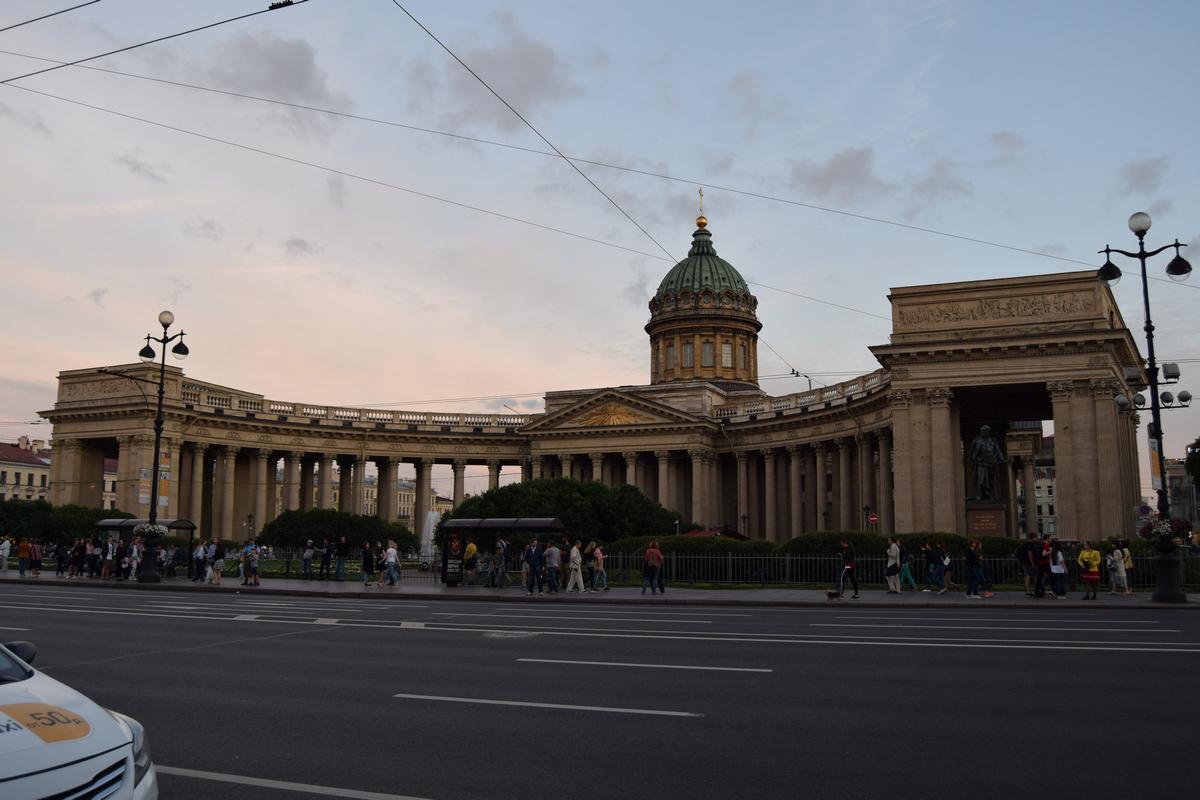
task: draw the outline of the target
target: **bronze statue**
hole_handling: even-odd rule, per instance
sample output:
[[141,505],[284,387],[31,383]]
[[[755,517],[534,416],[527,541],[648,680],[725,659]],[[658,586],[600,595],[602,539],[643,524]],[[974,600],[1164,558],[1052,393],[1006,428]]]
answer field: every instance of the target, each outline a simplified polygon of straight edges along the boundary
[[969,458],[974,468],[976,487],[975,500],[998,500],[999,496],[996,487],[998,465],[1008,463],[996,439],[991,436],[991,428],[984,424],[971,444]]

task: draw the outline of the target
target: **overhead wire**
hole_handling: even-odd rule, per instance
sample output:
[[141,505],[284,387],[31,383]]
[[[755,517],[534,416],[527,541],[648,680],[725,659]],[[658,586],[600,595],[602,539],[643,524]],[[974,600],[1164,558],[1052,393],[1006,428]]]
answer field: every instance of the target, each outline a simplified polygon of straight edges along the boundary
[[81,3],[77,5],[17,23],[0,28],[0,33],[53,17],[75,10],[98,3],[102,0],[88,0],[88,2]]

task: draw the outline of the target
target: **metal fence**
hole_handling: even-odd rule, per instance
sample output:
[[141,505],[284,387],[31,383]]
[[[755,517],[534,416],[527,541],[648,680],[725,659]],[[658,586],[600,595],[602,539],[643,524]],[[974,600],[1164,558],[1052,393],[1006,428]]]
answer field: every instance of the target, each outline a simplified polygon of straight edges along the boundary
[[[784,554],[709,554],[665,553],[662,576],[667,583],[678,585],[742,585],[815,587],[835,585],[841,570],[841,557],[836,555]],[[436,551],[401,555],[401,582],[440,583],[441,553]],[[609,585],[640,585],[643,579],[643,553],[608,553],[604,558]],[[1023,567],[1014,557],[985,558],[983,563],[986,583],[996,586],[1024,586]],[[266,577],[302,578],[302,551],[277,548],[272,557],[262,560],[259,571]],[[860,556],[856,559],[859,584],[885,586],[886,556]],[[1135,588],[1150,588],[1154,586],[1153,556],[1135,556],[1131,584]],[[1188,590],[1200,590],[1200,558],[1183,549],[1184,583]],[[515,585],[521,582],[522,566],[520,553],[512,553],[506,563],[506,585]],[[954,557],[946,571],[956,584],[966,584],[966,570],[963,558]],[[361,563],[357,552],[345,564],[345,581],[361,580]],[[912,565],[913,577],[922,588],[928,584],[927,566],[922,560]],[[487,559],[481,558],[473,582],[488,585],[489,579]],[[1068,558],[1068,584],[1073,586],[1080,582],[1079,569],[1073,558]],[[312,561],[312,574],[319,580],[321,573],[321,560],[319,556]],[[227,559],[227,573],[236,573],[236,559]],[[1110,578],[1106,568],[1102,567],[1102,583],[1109,586]],[[336,571],[336,559],[332,559],[328,571]]]

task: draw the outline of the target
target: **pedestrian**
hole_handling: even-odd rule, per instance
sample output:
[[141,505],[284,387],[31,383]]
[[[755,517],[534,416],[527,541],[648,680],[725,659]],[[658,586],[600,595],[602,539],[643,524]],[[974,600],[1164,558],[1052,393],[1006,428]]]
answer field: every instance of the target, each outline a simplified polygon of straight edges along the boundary
[[9,569],[9,559],[11,555],[12,547],[12,541],[6,536],[0,536],[0,573],[6,573]]
[[569,555],[569,577],[566,588],[566,592],[569,593],[573,590],[578,593],[583,593],[584,589],[584,584],[582,576],[582,561],[581,544],[580,540],[576,540],[570,550]]
[[1134,582],[1134,562],[1133,555],[1126,541],[1122,540],[1119,542],[1120,550],[1124,564],[1126,579],[1126,595],[1132,595]]
[[346,536],[341,536],[335,548],[336,560],[336,580],[341,583],[345,576],[345,568],[350,549],[350,545],[347,542]]
[[42,557],[42,546],[36,539],[29,542],[29,565],[32,577],[39,577]]
[[262,552],[260,548],[256,545],[254,539],[250,539],[247,545],[247,550],[244,555],[247,563],[247,570],[242,585],[251,585],[256,587],[260,585],[259,572],[259,563]]
[[1066,599],[1066,578],[1068,570],[1067,562],[1061,547],[1057,539],[1051,539],[1051,572],[1053,593],[1056,599]]
[[369,588],[370,584],[375,578],[375,555],[369,540],[365,540],[362,546],[361,555],[361,563],[362,581],[365,588]]
[[[205,557],[207,550],[206,540],[201,539],[192,553],[192,557],[194,568],[194,575],[192,582],[205,580]],[[105,577],[105,569],[103,566],[101,572],[101,577]]]
[[595,564],[595,553],[596,545],[594,541],[590,541],[584,549],[583,560],[586,577],[586,586],[585,591],[594,592],[595,588],[596,571]]
[[99,560],[99,550],[96,542],[89,538],[85,543],[85,558],[89,578],[93,578],[97,577],[99,570],[98,564]]
[[967,598],[972,599],[982,599],[983,570],[980,561],[979,550],[982,544],[977,540],[969,540],[965,561],[965,565],[967,576]]
[[1110,579],[1110,594],[1116,594],[1119,590],[1122,595],[1128,594],[1126,579],[1125,563],[1119,540],[1114,542],[1112,551],[1107,558],[1107,563]]
[[312,539],[309,539],[302,551],[302,578],[309,581],[313,578],[312,571],[312,563],[315,552]]
[[22,538],[18,544],[18,563],[19,577],[24,578],[29,569],[31,548],[28,538]]
[[651,541],[644,555],[644,573],[642,591],[643,596],[648,585],[653,596],[659,585],[659,575],[663,562],[663,553],[659,550],[657,541]]
[[384,586],[386,571],[387,549],[382,541],[377,540],[375,548],[376,568],[376,572],[378,575],[377,586],[381,588]]
[[885,575],[888,588],[887,593],[892,594],[900,594],[900,582],[899,578],[900,568],[900,549],[895,537],[889,536],[887,540],[888,544],[886,553],[887,559],[885,570]]
[[1081,576],[1085,592],[1083,599],[1097,599],[1097,588],[1100,581],[1100,572],[1101,556],[1098,550],[1094,550],[1089,541],[1084,541],[1077,562],[1081,570]]
[[535,584],[539,595],[543,593],[541,574],[543,565],[544,555],[540,548],[540,542],[535,538],[527,545],[522,559],[525,572],[527,595],[533,596]]
[[957,589],[958,585],[953,581],[954,573],[954,566],[948,547],[943,550],[942,562],[943,566],[942,578],[943,582],[943,592],[948,590]]
[[331,566],[334,550],[334,545],[328,538],[324,538],[320,556],[321,559],[319,576],[322,581],[329,580],[331,573]]
[[389,587],[395,587],[399,581],[398,569],[399,565],[398,560],[397,546],[394,540],[389,539],[385,553],[386,582]]
[[223,543],[218,540],[213,552],[212,569],[212,585],[219,586],[225,565],[226,549]]
[[55,546],[54,555],[56,563],[56,577],[62,576],[66,576],[67,569],[68,551],[66,545],[59,543]]
[[926,588],[922,591],[927,592],[933,591],[933,587],[937,587],[937,594],[945,593],[947,589],[944,576],[949,557],[937,542],[927,544],[926,558],[928,575]]
[[549,594],[558,592],[561,565],[561,550],[551,541],[546,549],[544,553],[544,566],[547,576],[547,593]]
[[473,585],[476,579],[478,563],[478,548],[473,537],[469,536],[467,540],[467,544],[464,553],[464,573],[468,583]]
[[900,591],[903,592],[906,581],[912,585],[913,592],[918,592],[918,586],[912,571],[914,560],[912,553],[903,542],[899,542],[900,563],[899,586]]
[[1038,574],[1038,570],[1034,554],[1037,545],[1036,534],[1031,533],[1018,547],[1016,551],[1016,557],[1023,571],[1026,597],[1034,597],[1034,583]]
[[601,547],[597,544],[593,550],[595,565],[595,582],[597,592],[601,587],[605,591],[609,590],[606,571],[604,564],[605,556]]
[[1045,587],[1053,583],[1053,576],[1050,570],[1052,545],[1050,534],[1044,534],[1041,538],[1040,550],[1035,542],[1034,556],[1038,571],[1034,592],[1036,597],[1045,597]]
[[118,540],[115,547],[115,556],[116,580],[121,581],[126,580],[129,567],[129,559],[128,550],[125,544],[122,540]]
[[[501,555],[497,580],[498,586],[502,587],[505,585],[506,575],[510,551],[510,546],[508,540],[501,535],[496,541],[496,547],[500,549]],[[494,575],[497,571],[493,569]]]
[[857,579],[857,567],[855,550],[848,540],[844,539],[840,542],[842,550],[841,555],[841,568],[839,573],[837,598],[843,598],[845,582],[849,578],[854,592],[851,599],[859,599],[859,589]]
[[502,545],[497,543],[493,549],[489,562],[489,588],[503,588],[504,582],[504,554]]

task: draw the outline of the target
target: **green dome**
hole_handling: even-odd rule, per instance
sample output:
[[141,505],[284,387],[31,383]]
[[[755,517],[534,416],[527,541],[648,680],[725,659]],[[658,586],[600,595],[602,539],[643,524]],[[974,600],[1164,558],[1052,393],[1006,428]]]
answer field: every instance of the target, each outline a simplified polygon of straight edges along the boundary
[[718,256],[713,246],[711,233],[702,225],[693,233],[693,243],[686,258],[682,260],[671,269],[659,285],[655,297],[680,293],[684,291],[699,292],[706,289],[718,292],[728,290],[738,294],[750,294],[746,282],[733,266]]

